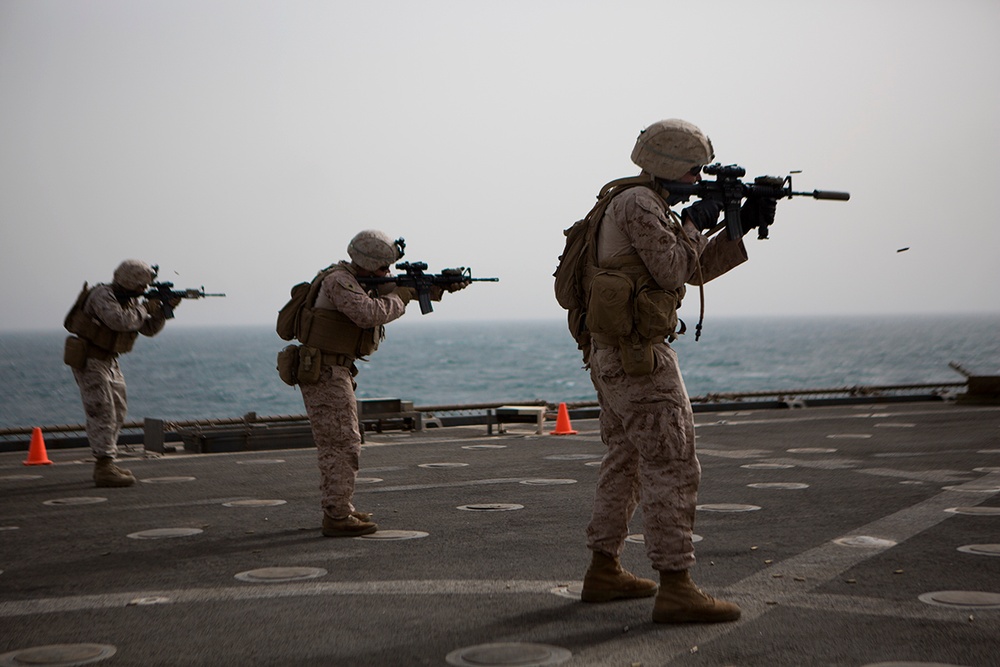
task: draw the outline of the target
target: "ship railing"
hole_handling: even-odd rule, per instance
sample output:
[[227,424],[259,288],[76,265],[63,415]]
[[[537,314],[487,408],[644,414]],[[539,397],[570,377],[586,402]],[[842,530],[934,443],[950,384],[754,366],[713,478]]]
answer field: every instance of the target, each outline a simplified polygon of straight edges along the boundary
[[[555,420],[560,403],[541,399],[463,404],[418,405],[397,399],[359,399],[360,418],[366,431],[400,428],[419,430],[436,427],[486,425],[488,434],[492,434],[495,425],[501,433],[505,422],[536,422],[540,433],[542,421]],[[863,402],[905,402],[935,400],[953,400],[968,382],[905,384],[766,391],[732,392],[714,392],[691,397],[694,412],[742,409],[793,408]],[[286,426],[309,427],[306,414],[262,416],[250,411],[242,417],[176,420],[149,418],[124,423],[119,443],[127,449],[132,444],[144,443],[147,451],[162,451],[166,440],[176,440],[180,433],[196,433],[228,428],[248,430],[268,426]],[[39,425],[46,437],[57,436],[57,446],[76,447],[86,446],[86,426],[82,424]],[[34,427],[0,428],[0,451],[27,449]],[[597,400],[565,401],[571,418],[586,419],[599,417],[599,406]],[[395,402],[396,408],[385,408],[385,402]]]

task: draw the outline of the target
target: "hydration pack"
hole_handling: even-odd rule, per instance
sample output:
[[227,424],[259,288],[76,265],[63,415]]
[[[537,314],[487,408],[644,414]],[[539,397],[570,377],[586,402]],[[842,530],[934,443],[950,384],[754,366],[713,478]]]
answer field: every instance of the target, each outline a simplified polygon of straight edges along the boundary
[[596,235],[599,223],[612,199],[617,195],[632,187],[652,185],[653,177],[646,175],[616,179],[602,187],[597,202],[587,215],[564,231],[566,242],[554,274],[554,288],[556,299],[560,306],[568,311],[568,327],[583,354],[586,363],[589,357],[590,333],[587,327],[587,307],[589,298],[588,271],[597,267]]

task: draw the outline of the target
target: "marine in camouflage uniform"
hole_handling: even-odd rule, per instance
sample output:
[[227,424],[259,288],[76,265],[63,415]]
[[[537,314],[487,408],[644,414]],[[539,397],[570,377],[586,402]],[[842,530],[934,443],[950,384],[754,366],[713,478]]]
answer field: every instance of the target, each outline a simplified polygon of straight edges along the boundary
[[[653,615],[655,622],[712,622],[737,620],[740,614],[739,606],[707,596],[693,584],[687,571],[695,562],[692,535],[701,469],[696,455],[693,413],[674,350],[663,338],[652,340],[652,371],[639,374],[627,373],[620,346],[594,334],[589,360],[591,377],[599,398],[601,436],[608,450],[600,468],[592,517],[587,529],[587,542],[593,559],[585,578],[582,599],[592,602],[657,595]],[[669,182],[660,186],[650,178],[650,187],[630,187],[612,198],[598,224],[597,255],[598,267],[619,266],[623,259],[639,257],[641,270],[661,289],[683,297],[684,284],[703,284],[747,260],[744,244],[720,233],[710,240],[700,232],[715,225],[722,206],[716,202],[698,201],[679,216],[669,208],[680,201],[669,196]],[[696,183],[701,167],[713,158],[710,139],[689,122],[670,120],[655,124],[641,133],[631,158],[644,172],[667,181]],[[640,504],[643,511],[645,542],[649,559],[660,574],[660,585],[622,570],[619,560],[631,517]],[[744,233],[774,213],[774,202],[748,201],[743,208]]]
[[66,362],[71,365],[74,377],[79,388],[86,417],[86,430],[89,444],[95,458],[94,481],[98,487],[120,487],[135,484],[135,478],[131,472],[114,465],[118,450],[117,441],[127,414],[126,384],[118,362],[118,356],[130,351],[137,335],[153,336],[163,329],[166,319],[158,300],[139,300],[156,273],[147,263],[137,260],[126,260],[117,267],[111,284],[98,284],[89,289],[86,285],[66,319],[66,328],[76,335],[67,340]]
[[[347,537],[369,534],[377,530],[377,524],[371,521],[371,514],[357,511],[352,502],[360,459],[361,441],[353,379],[357,372],[354,360],[374,352],[384,335],[384,325],[402,316],[409,301],[417,297],[415,289],[388,285],[386,294],[370,293],[359,284],[357,277],[384,277],[389,275],[389,267],[402,256],[403,240],[394,241],[378,230],[366,230],[355,236],[347,247],[351,261],[342,261],[320,272],[315,280],[321,281],[314,304],[306,304],[311,325],[299,332],[299,340],[308,348],[318,349],[321,353],[321,367],[317,381],[299,383],[318,454],[323,514],[323,535],[330,537]],[[440,299],[442,290],[432,290],[431,299]],[[457,284],[450,291],[462,288],[465,284]]]

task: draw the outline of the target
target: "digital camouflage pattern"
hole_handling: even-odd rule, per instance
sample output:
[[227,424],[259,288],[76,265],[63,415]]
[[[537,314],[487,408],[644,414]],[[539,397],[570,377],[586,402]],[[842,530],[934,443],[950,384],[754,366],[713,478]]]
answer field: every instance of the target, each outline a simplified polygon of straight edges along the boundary
[[[324,365],[318,383],[300,386],[316,445],[321,482],[321,503],[325,513],[332,518],[346,517],[355,510],[352,501],[359,464],[361,441],[352,373],[352,363],[348,366]],[[405,313],[405,304],[396,293],[372,298],[365,292],[349,270],[333,272],[324,279],[315,307],[340,311],[361,328],[374,328],[395,320]]]
[[332,518],[341,518],[355,511],[352,501],[360,459],[361,443],[354,389],[354,384],[350,367],[325,365],[322,369],[319,381],[313,384],[300,385],[301,391],[317,449],[318,464],[320,475],[321,504],[326,514]]
[[122,262],[116,269],[113,275],[113,282],[127,289],[139,292],[143,291],[155,279],[156,273],[150,265],[140,260],[129,259]]
[[358,266],[369,271],[376,271],[383,267],[388,267],[395,263],[402,255],[399,245],[383,232],[376,230],[364,230],[356,235],[350,242],[348,246],[348,254],[352,261]]
[[640,132],[631,155],[631,161],[645,171],[665,180],[677,180],[693,168],[703,166],[714,159],[714,150],[710,139],[696,126],[686,121],[678,119],[669,119],[654,123]]
[[[88,358],[85,367],[80,370],[74,369],[73,374],[80,391],[86,415],[86,428],[89,444],[95,457],[115,457],[118,451],[117,440],[127,414],[127,402],[126,385],[116,357],[112,355],[109,359]],[[116,297],[110,284],[100,284],[94,286],[83,307],[85,314],[99,321],[112,330],[124,332],[137,332],[146,336],[152,336],[161,331],[165,324],[165,319],[160,309],[149,309],[136,298],[128,299],[123,305]]]
[[125,381],[116,357],[106,360],[89,357],[85,368],[81,370],[73,369],[73,374],[79,388],[86,417],[86,432],[92,452],[96,458],[118,456],[117,440],[127,414],[127,398]]
[[[654,344],[655,368],[649,376],[629,376],[624,372],[618,348],[593,344],[590,360],[592,381],[599,395],[601,436],[608,449],[599,473],[592,518],[587,528],[588,548],[617,558],[620,554],[634,510],[642,504],[647,553],[656,571],[688,569],[695,561],[692,535],[701,469],[696,455],[694,418],[674,350],[666,342]],[[673,290],[698,281],[697,264],[701,258],[703,279],[707,282],[747,260],[742,241],[731,241],[722,233],[708,241],[689,222],[682,225],[680,219],[649,189],[637,186],[614,198],[602,220],[598,245],[598,264],[618,255],[638,254],[661,289]]]

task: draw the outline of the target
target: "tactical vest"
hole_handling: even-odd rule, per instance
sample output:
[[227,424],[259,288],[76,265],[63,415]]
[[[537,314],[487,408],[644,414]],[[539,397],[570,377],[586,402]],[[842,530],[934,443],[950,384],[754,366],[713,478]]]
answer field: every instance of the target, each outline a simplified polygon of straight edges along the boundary
[[611,198],[635,185],[645,185],[661,200],[665,209],[669,211],[662,190],[653,183],[636,184],[624,179],[624,183],[614,188],[599,215],[590,217],[588,231],[590,250],[582,279],[582,286],[586,301],[586,325],[594,340],[603,345],[616,345],[621,338],[629,337],[634,341],[659,342],[668,337],[673,338],[678,323],[677,311],[686,292],[683,285],[675,290],[663,290],[656,282],[638,255],[634,253],[598,262],[598,233]]
[[85,340],[90,345],[99,349],[90,351],[90,356],[103,357],[125,353],[131,351],[139,332],[129,332],[115,331],[96,318],[87,315],[84,311],[84,306],[92,291],[85,282],[76,301],[64,320],[64,326],[68,331]]
[[384,327],[362,328],[357,325],[346,315],[336,310],[314,307],[324,279],[338,271],[350,272],[346,267],[337,264],[317,274],[310,285],[309,292],[299,316],[298,340],[304,345],[318,349],[327,354],[348,356],[353,359],[366,357],[374,352],[384,337]]
[[584,290],[588,297],[586,323],[593,339],[602,345],[618,345],[623,337],[639,342],[662,342],[664,338],[673,338],[678,323],[677,312],[686,290],[684,285],[675,290],[665,290],[659,287],[638,255],[626,255],[603,262],[601,266],[588,266],[584,280]]

